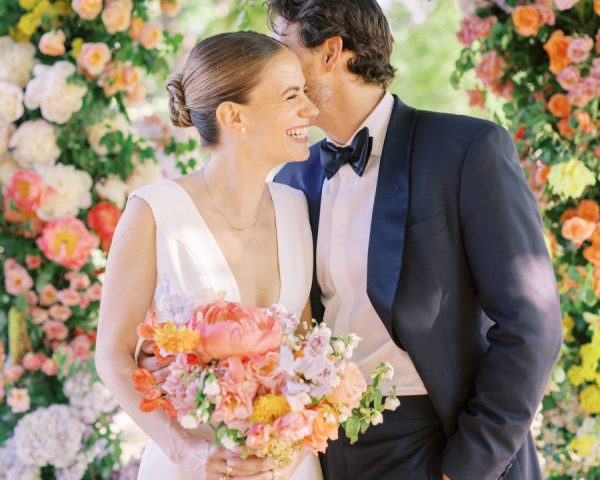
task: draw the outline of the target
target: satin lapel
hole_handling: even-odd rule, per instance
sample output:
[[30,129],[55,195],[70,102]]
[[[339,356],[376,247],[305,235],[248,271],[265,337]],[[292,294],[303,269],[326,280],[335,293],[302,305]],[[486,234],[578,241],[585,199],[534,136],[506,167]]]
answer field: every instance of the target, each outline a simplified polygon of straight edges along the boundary
[[392,308],[401,272],[406,225],[410,195],[410,163],[413,137],[418,111],[404,104],[394,95],[395,101],[383,148],[373,210],[368,253],[367,292],[373,306],[385,325],[392,338],[395,338],[392,327]]

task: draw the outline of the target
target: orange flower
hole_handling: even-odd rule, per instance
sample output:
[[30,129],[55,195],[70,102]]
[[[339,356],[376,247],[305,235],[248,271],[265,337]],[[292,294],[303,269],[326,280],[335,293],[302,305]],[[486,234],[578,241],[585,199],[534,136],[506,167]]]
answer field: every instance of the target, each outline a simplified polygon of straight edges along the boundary
[[583,254],[584,258],[596,266],[600,266],[600,245],[597,244],[593,244],[584,249]]
[[161,29],[159,25],[153,24],[145,24],[139,34],[139,40],[142,45],[147,49],[152,49],[157,47],[163,40],[163,34]]
[[600,0],[594,0],[594,12],[597,14],[595,15],[600,15]]
[[571,40],[571,36],[565,36],[563,30],[557,30],[552,33],[549,39],[544,45],[544,47],[550,59],[550,71],[554,73],[558,73],[568,66],[570,61],[567,53]]
[[101,74],[104,70],[111,57],[111,53],[109,48],[105,43],[99,42],[94,42],[90,43],[84,43],[77,58],[77,63],[79,67],[87,77],[95,77]]
[[110,202],[106,201],[101,201],[88,211],[87,221],[89,226],[98,233],[102,241],[102,248],[104,251],[108,251],[118,222],[121,216],[121,213],[117,206]]
[[54,31],[50,31],[43,34],[39,42],[39,46],[40,50],[44,55],[53,56],[60,56],[64,54],[66,50],[65,47],[65,43],[66,37],[63,31],[59,29],[60,30]]
[[556,124],[560,134],[565,138],[568,139],[572,139],[575,132],[574,128],[570,127],[569,123],[569,119],[570,118],[566,117],[562,119]]
[[532,5],[527,5],[525,6],[519,6],[514,9],[512,13],[512,18],[515,30],[519,35],[526,36],[536,36],[542,24],[542,18],[537,8]]
[[134,17],[131,21],[130,30],[129,34],[131,39],[133,40],[137,40],[142,29],[144,25],[144,24],[143,20],[139,17]]
[[107,32],[111,34],[124,31],[129,28],[131,21],[132,5],[129,0],[109,0],[107,3],[102,13],[101,17]]
[[600,248],[600,226],[597,226],[594,232],[590,238],[591,241],[593,245],[595,245]]
[[552,96],[549,101],[547,107],[551,114],[559,118],[564,118],[569,116],[571,112],[571,105],[566,94],[558,93]]
[[180,0],[161,0],[160,3],[161,12],[170,17],[174,17],[179,12],[181,8],[181,4]]
[[477,88],[469,90],[466,91],[469,97],[469,107],[476,108],[485,109],[485,97],[484,92]]
[[577,216],[586,220],[590,222],[598,222],[600,219],[600,207],[596,201],[587,199],[581,201],[577,209]]
[[561,232],[564,238],[573,242],[578,249],[583,242],[589,239],[592,235],[596,227],[595,223],[586,220],[577,216],[568,220],[563,224]]
[[578,110],[574,112],[574,116],[578,123],[579,128],[583,133],[588,134],[592,133],[591,117],[588,113],[582,110]]
[[148,370],[141,368],[137,368],[131,377],[134,383],[135,390],[141,393],[148,393],[152,391],[156,386],[156,380],[153,376]]
[[339,430],[337,422],[329,422],[327,419],[327,409],[323,407],[319,407],[314,410],[317,414],[314,419],[312,433],[304,439],[314,451],[324,453],[327,447],[327,440],[337,440]]

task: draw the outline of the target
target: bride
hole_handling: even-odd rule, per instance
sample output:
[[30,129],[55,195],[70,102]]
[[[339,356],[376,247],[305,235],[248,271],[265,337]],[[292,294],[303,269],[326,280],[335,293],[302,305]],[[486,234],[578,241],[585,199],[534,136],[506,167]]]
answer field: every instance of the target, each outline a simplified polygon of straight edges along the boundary
[[121,406],[151,438],[143,456],[138,478],[144,480],[223,479],[258,480],[275,478],[301,480],[323,479],[317,457],[301,453],[285,471],[276,470],[271,459],[243,458],[215,446],[212,428],[205,426],[188,432],[160,411],[141,413],[138,408],[139,397],[130,378],[136,367],[137,325],[144,320],[148,308],[155,310],[159,319],[168,317],[170,308],[185,308],[182,299],[201,298],[203,291],[223,292],[226,300],[262,307],[277,303],[310,319],[308,298],[312,276],[312,240],[304,194],[283,185],[264,182],[269,171],[282,162],[305,160],[308,156],[307,126],[318,111],[305,95],[305,80],[297,57],[276,40],[251,31],[216,35],[200,42],[192,51],[182,72],[171,77],[167,86],[170,97],[170,117],[176,127],[195,126],[211,156],[206,168],[174,180],[163,180],[132,192],[117,228],[108,259],[100,311],[96,356],[98,372]]

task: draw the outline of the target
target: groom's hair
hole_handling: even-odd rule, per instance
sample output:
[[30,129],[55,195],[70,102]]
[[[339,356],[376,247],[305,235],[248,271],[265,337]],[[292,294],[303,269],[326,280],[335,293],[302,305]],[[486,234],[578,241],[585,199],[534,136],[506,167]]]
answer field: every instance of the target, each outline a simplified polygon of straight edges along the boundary
[[394,78],[395,70],[390,63],[393,43],[393,39],[388,22],[376,0],[266,0],[271,28],[276,31],[278,18],[297,26],[300,39],[307,48],[317,47],[330,37],[338,36],[342,38],[344,47],[354,54],[348,63],[349,70],[362,77],[365,82],[387,87]]

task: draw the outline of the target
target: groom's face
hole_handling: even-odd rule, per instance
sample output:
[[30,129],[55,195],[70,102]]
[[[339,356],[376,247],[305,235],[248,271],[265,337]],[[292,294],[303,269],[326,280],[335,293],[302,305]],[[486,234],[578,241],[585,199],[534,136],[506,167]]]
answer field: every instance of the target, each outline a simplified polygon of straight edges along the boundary
[[[296,54],[300,61],[303,73],[307,83],[307,95],[311,101],[320,111],[324,111],[328,103],[331,99],[331,90],[327,83],[323,70],[322,53],[319,48],[312,49],[304,46],[297,30],[297,25],[289,23],[284,20],[280,17],[276,23],[274,36]],[[318,116],[312,123],[319,125]]]

